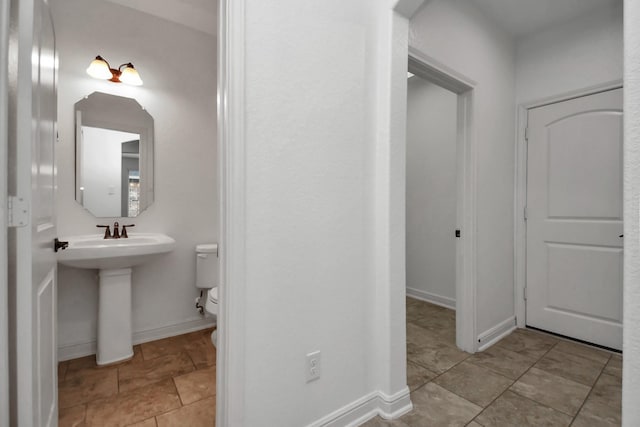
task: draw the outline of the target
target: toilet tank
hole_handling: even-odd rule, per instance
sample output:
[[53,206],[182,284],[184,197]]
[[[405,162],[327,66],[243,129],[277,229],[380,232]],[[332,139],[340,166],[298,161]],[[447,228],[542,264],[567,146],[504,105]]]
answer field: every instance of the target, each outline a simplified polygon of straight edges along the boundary
[[200,244],[196,246],[196,287],[199,288],[209,289],[218,286],[219,278],[219,268],[218,245],[214,243],[209,244]]

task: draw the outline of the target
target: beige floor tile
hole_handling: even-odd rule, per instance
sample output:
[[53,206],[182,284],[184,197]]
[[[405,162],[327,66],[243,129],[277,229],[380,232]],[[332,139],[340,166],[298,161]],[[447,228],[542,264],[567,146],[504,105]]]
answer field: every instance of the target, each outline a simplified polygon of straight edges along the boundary
[[63,408],[59,410],[58,427],[85,427],[86,405],[82,405],[75,406],[68,408]]
[[416,325],[430,331],[440,340],[454,346],[456,345],[456,324],[455,311],[448,309],[440,309],[442,310],[435,315],[422,317],[418,318],[415,322]]
[[406,316],[407,322],[411,322],[417,319],[423,315],[423,311],[420,306],[416,305],[411,305],[413,306],[407,306],[406,309]]
[[488,405],[513,383],[513,380],[493,372],[485,368],[466,361],[457,365],[437,378],[434,382],[448,390],[482,407]]
[[421,301],[415,298],[408,296],[406,298],[406,305],[407,307],[409,306],[418,305],[422,302]]
[[92,369],[90,368],[67,373],[67,378],[58,384],[59,408],[66,408],[82,404],[94,400],[108,397],[117,394],[118,390],[118,375],[117,368],[110,368]]
[[64,381],[65,377],[68,367],[68,361],[58,362],[58,373],[57,371],[58,377],[58,382],[60,382]]
[[407,346],[411,345],[414,347],[423,347],[428,345],[436,341],[441,341],[441,337],[436,334],[432,331],[418,326],[412,323],[407,323],[406,330],[406,334]]
[[211,331],[207,330],[204,334],[200,333],[193,339],[187,341],[185,348],[197,369],[201,369],[207,367],[216,365],[216,350],[211,340]]
[[442,373],[454,366],[458,363],[468,358],[470,354],[463,352],[455,347],[441,341],[431,341],[422,346],[412,348],[410,352],[408,346],[408,355],[407,357],[409,361],[417,364],[437,373]]
[[482,426],[478,423],[476,421],[472,421],[465,427],[484,427]]
[[408,361],[407,364],[407,384],[410,390],[413,391],[426,383],[437,376],[438,374],[430,370],[412,362]]
[[211,327],[196,331],[183,335],[185,339],[187,342],[201,340],[199,339],[204,338],[209,339],[209,343],[210,341],[211,333],[216,329],[215,327]]
[[71,372],[79,370],[82,370],[90,368],[97,368],[96,359],[96,355],[91,355],[67,361],[68,366],[67,368],[67,372]]
[[140,345],[133,346],[134,355],[129,359],[124,361],[102,366],[97,365],[95,355],[88,356],[68,361],[68,364],[65,375],[65,380],[69,380],[79,376],[86,375],[86,373],[93,370],[97,371],[100,370],[116,368],[139,362],[143,360]]
[[197,370],[187,374],[175,377],[174,376],[174,381],[183,405],[187,405],[205,398],[215,396],[216,392],[216,371],[215,366],[213,367]]
[[127,391],[145,386],[153,383],[157,381],[191,372],[195,369],[190,357],[185,351],[180,353],[157,357],[140,363],[119,367],[119,389],[121,393]]
[[142,353],[144,360],[150,360],[159,357],[183,352],[186,342],[184,335],[176,336],[141,344]]
[[451,328],[453,329],[444,329],[442,330],[438,333],[444,342],[453,346],[456,346],[456,332],[455,328]]
[[493,346],[482,352],[474,354],[469,361],[473,363],[484,367],[509,378],[516,379],[520,376],[535,363],[535,360],[529,358],[522,355],[496,346]]
[[537,402],[551,407],[572,416],[575,416],[585,400],[591,389],[587,386],[547,372],[532,367],[528,372],[523,375],[511,388],[510,390]]
[[411,322],[416,325],[426,329],[431,330],[437,334],[443,330],[455,330],[455,317],[453,317],[442,315],[436,316],[423,316],[419,317]]
[[604,362],[598,362],[568,353],[559,351],[554,348],[538,361],[535,367],[559,376],[590,386],[593,385],[600,374],[604,366]]
[[524,329],[516,329],[516,330],[496,344],[495,346],[511,351],[536,360],[543,356],[558,342],[558,340],[545,335]]
[[133,347],[134,354],[131,359],[121,362],[114,364],[114,366],[118,366],[119,367],[128,365],[133,364],[140,363],[144,361],[141,345],[137,345]]
[[587,345],[575,342],[560,340],[554,349],[559,351],[583,357],[590,360],[604,364],[608,362],[612,354],[609,352]]
[[157,417],[157,421],[158,427],[211,427],[215,425],[215,398],[209,398],[180,408]]
[[605,368],[604,373],[620,378],[622,378],[622,374],[623,362],[622,356],[618,355],[613,355],[607,364]]
[[509,426],[518,427],[533,426],[537,427],[544,426],[569,426],[573,418],[554,409],[545,406],[509,391],[507,391],[497,399],[478,416],[475,421],[485,427]]
[[605,404],[621,412],[622,386],[622,382],[621,378],[604,373],[598,378],[589,397],[591,399],[596,399]]
[[128,427],[157,427],[156,419],[157,418],[153,417],[146,420],[127,426]]
[[422,301],[416,300],[416,302],[406,307],[408,321],[413,322],[423,318],[443,318],[452,317],[452,312],[455,320],[455,311],[439,306]]
[[434,383],[429,383],[411,394],[411,398],[414,408],[409,414],[401,417],[401,421],[412,427],[435,426],[464,426],[476,416],[483,409]]
[[579,427],[612,427],[621,425],[621,412],[618,408],[614,408],[598,398],[591,398],[591,395],[587,400],[575,419],[572,426]]
[[127,426],[180,407],[181,403],[172,379],[167,379],[142,388],[119,394],[111,398],[90,402],[87,406],[87,414],[86,419],[88,427],[101,427],[108,426],[112,427]]
[[411,427],[407,425],[407,424],[400,420],[385,420],[378,416],[364,423],[359,427]]

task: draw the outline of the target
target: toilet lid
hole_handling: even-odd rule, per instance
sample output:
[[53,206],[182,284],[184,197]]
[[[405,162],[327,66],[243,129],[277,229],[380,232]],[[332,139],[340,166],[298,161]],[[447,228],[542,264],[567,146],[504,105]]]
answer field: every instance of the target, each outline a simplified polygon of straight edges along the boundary
[[218,287],[214,287],[208,291],[208,297],[210,301],[217,303],[218,301]]

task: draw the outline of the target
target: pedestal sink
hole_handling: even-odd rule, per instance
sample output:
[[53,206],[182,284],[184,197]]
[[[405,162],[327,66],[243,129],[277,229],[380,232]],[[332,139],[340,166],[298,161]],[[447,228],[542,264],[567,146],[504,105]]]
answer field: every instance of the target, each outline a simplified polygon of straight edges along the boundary
[[99,286],[97,351],[96,360],[98,365],[110,364],[133,357],[131,309],[131,278],[132,268],[161,255],[173,251],[176,240],[163,234],[155,233],[130,233],[128,238],[112,239],[104,239],[101,234],[74,236],[67,238],[69,244],[66,250],[58,252],[58,263],[72,267],[99,270]]

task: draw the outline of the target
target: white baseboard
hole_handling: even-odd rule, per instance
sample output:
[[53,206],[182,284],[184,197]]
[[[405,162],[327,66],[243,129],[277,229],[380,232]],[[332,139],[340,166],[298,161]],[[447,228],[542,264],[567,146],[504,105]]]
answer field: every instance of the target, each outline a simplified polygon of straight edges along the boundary
[[410,393],[408,387],[393,396],[387,395],[379,391],[373,392],[364,396],[315,422],[311,423],[308,427],[355,427],[378,415],[385,419],[395,419],[408,412],[413,408],[410,398]]
[[406,295],[410,297],[425,301],[433,304],[454,310],[456,309],[456,300],[453,298],[443,296],[435,294],[421,290],[407,287],[406,290]]
[[67,345],[58,348],[58,361],[63,361],[70,360],[94,354],[96,354],[97,350],[97,344],[95,340],[93,341]]
[[[133,333],[132,340],[134,345],[165,338],[188,333],[214,326],[217,323],[215,318],[206,317],[187,321],[180,323]],[[58,347],[58,361],[64,361],[96,354],[97,344],[95,340],[91,341],[76,343]]]
[[515,316],[511,316],[504,321],[484,332],[478,336],[478,342],[479,344],[478,351],[483,351],[503,338],[514,330],[516,329],[516,323]]

